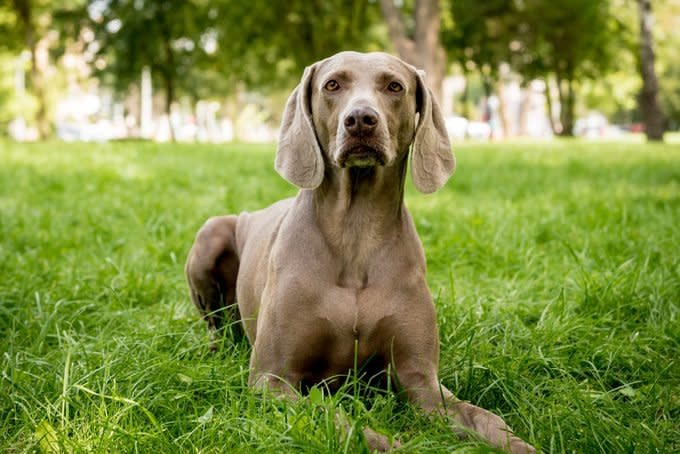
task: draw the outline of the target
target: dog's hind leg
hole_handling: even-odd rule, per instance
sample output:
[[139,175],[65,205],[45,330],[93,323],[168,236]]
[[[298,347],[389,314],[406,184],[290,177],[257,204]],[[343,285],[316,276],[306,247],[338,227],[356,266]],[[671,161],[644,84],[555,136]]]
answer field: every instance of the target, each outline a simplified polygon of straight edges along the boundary
[[207,321],[211,337],[211,350],[216,350],[218,345],[218,335],[223,330],[230,330],[234,340],[240,340],[244,334],[236,301],[236,282],[239,266],[239,259],[236,247],[235,235],[237,216],[223,216],[210,218],[201,228],[197,234],[194,244],[190,250],[185,269],[192,300],[202,316]]

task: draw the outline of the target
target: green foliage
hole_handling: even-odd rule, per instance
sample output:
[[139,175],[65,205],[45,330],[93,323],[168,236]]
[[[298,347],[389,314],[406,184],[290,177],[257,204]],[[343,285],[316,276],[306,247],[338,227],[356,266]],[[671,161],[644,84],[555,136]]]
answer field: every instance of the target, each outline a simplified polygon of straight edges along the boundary
[[4,38],[0,43],[0,50],[7,50],[18,53],[23,50],[31,50],[31,46],[42,40],[47,40],[49,47],[50,56],[55,60],[63,54],[67,45],[77,39],[80,28],[84,24],[86,15],[85,6],[85,0],[13,0],[0,4],[0,32]]
[[477,69],[485,75],[495,78],[500,64],[510,60],[510,43],[517,36],[518,18],[515,3],[504,0],[494,0],[482,2],[471,0],[453,0],[447,3],[449,7],[444,13],[444,27],[442,27],[442,43],[452,60],[459,62],[467,70]]
[[210,18],[206,3],[200,0],[188,1],[180,0],[154,1],[114,0],[109,2],[91,2],[89,12],[92,21],[90,25],[93,29],[100,47],[97,54],[107,62],[107,66],[99,72],[99,76],[110,75],[109,80],[118,91],[125,92],[131,83],[140,81],[142,67],[149,66],[157,83],[167,91],[172,101],[176,92],[188,90],[197,70],[197,63],[207,54],[204,41],[207,33],[214,22]]
[[523,20],[520,30],[524,32],[520,37],[524,46],[517,50],[520,54],[522,73],[531,77],[532,73],[539,76],[547,72],[561,74],[563,78],[597,77],[610,67],[614,55],[613,47],[621,44],[616,38],[620,36],[619,24],[613,20],[609,10],[610,0],[564,0],[558,7],[552,2],[541,0],[526,0],[518,10]]
[[360,0],[270,2],[261,0],[247,2],[226,0],[207,2],[202,0],[184,1],[151,1],[115,0],[98,9],[99,2],[92,2],[93,26],[102,45],[100,55],[106,57],[110,65],[102,72],[109,74],[116,90],[125,91],[130,83],[138,79],[142,67],[148,64],[162,85],[169,76],[175,81],[177,90],[198,97],[212,97],[216,91],[224,95],[232,94],[240,83],[259,89],[290,85],[291,80],[298,77],[302,67],[341,50],[354,49],[363,50],[376,49],[379,42],[373,26],[379,16],[377,6]]
[[217,30],[220,42],[220,56],[226,71],[253,86],[289,85],[291,80],[299,78],[301,68],[343,50],[377,50],[383,48],[384,40],[375,30],[375,24],[381,19],[377,5],[363,0],[340,0],[272,2],[265,0],[254,0],[246,3],[230,1],[218,2],[220,25]]
[[0,51],[19,51],[23,46],[23,37],[22,30],[17,25],[17,19],[16,12],[9,1],[0,3],[0,34],[3,38],[0,42]]
[[[620,39],[625,30],[620,21],[610,11],[611,0],[570,0],[563,2],[557,8],[554,2],[543,0],[510,1],[496,0],[481,2],[470,0],[458,0],[443,3],[448,6],[444,14],[442,40],[453,60],[460,63],[466,76],[473,70],[478,71],[484,82],[488,94],[497,78],[501,63],[506,63],[527,82],[538,77],[547,80],[556,77],[562,116],[562,125],[569,135],[573,124],[576,94],[580,81],[601,77],[609,73],[615,67],[615,57],[621,44]],[[596,99],[599,86],[590,92],[590,99]],[[624,101],[617,101],[612,110],[620,109]]]
[[629,68],[636,66],[634,56],[630,54],[621,55],[621,61],[630,63],[626,68],[623,62],[620,67],[601,77],[594,80],[586,80],[581,82],[580,89],[582,103],[581,110],[593,109],[603,113],[611,123],[626,124],[641,121],[637,103],[637,96],[640,90],[641,84],[640,78],[631,74]]
[[[273,172],[273,146],[176,146],[139,143],[19,145],[0,141],[0,335],[4,341],[0,369],[0,452],[29,452],[40,449],[73,452],[362,452],[357,430],[367,424],[401,439],[405,452],[441,452],[483,450],[475,440],[459,441],[441,421],[432,422],[388,393],[356,398],[366,386],[351,380],[338,396],[317,391],[294,405],[254,393],[246,386],[249,346],[226,341],[218,354],[209,355],[207,330],[189,300],[182,267],[196,230],[209,215],[257,209],[296,192]],[[503,414],[515,430],[547,452],[679,452],[679,367],[680,236],[680,146],[562,141],[534,144],[457,146],[459,168],[445,189],[430,197],[417,194],[409,182],[405,195],[427,253],[429,283],[436,300],[441,342],[441,379],[459,396]],[[335,414],[344,414],[356,431],[346,440],[334,425]]]
[[[675,58],[671,58],[667,60],[667,66],[660,75],[661,94],[660,99],[662,107],[665,113],[671,129],[676,130],[680,129],[680,61]],[[680,42],[678,42],[677,46],[680,46]]]
[[568,0],[561,2],[560,7],[555,7],[554,3],[543,0],[526,0],[518,11],[522,19],[519,29],[523,32],[520,39],[522,44],[517,47],[517,56],[514,60],[520,73],[527,78],[555,76],[560,104],[560,115],[563,135],[572,135],[575,117],[576,92],[580,80],[601,76],[610,70],[614,56],[614,46],[620,44],[614,39],[618,34],[619,23],[609,14],[610,0]]
[[678,31],[680,27],[680,1],[676,0],[654,3],[654,12],[656,20],[655,35],[657,46],[657,64],[660,89],[660,102],[669,123],[669,127],[675,130],[680,129],[680,35]]
[[37,109],[37,103],[34,97],[30,93],[26,93],[20,98],[15,91],[17,67],[19,64],[19,60],[15,54],[4,52],[0,52],[0,131],[2,131],[9,122],[19,115],[26,119],[30,119],[34,117]]

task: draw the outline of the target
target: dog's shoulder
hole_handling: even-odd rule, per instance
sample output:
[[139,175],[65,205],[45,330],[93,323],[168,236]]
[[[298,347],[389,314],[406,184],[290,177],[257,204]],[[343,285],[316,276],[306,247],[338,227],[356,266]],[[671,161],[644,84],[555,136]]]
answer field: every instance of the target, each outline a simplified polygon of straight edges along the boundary
[[236,231],[236,239],[240,250],[244,249],[247,243],[260,244],[263,242],[267,242],[273,231],[278,227],[293,203],[294,198],[288,198],[277,202],[265,208],[252,212],[243,211],[239,214]]

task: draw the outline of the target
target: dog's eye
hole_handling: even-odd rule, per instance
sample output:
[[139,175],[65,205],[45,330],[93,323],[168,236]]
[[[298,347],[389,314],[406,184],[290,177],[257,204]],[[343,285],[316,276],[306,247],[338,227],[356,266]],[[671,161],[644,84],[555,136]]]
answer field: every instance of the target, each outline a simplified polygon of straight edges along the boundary
[[400,83],[392,81],[387,87],[389,91],[397,93],[397,92],[401,92],[403,89],[402,85]]
[[340,84],[335,80],[330,80],[324,85],[324,89],[326,89],[328,91],[336,91],[340,88]]

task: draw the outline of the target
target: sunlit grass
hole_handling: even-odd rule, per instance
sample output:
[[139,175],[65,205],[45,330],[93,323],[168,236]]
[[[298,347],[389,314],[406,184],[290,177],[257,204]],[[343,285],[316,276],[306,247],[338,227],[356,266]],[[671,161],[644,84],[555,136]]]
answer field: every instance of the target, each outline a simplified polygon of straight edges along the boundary
[[[343,437],[334,423],[336,413],[343,412],[358,429],[366,424],[401,439],[404,452],[445,452],[477,446],[474,441],[461,442],[442,424],[434,424],[390,394],[374,393],[357,400],[354,381],[335,396],[316,395],[295,405],[256,395],[246,387],[249,347],[226,343],[217,355],[208,355],[206,331],[189,301],[181,267],[196,230],[209,215],[257,209],[296,192],[273,171],[273,146],[223,146],[157,145],[150,143],[20,145],[0,141],[0,335],[3,340],[0,391],[0,451],[133,452],[355,452],[363,450],[359,436]],[[437,300],[441,347],[441,379],[459,396],[504,415],[518,433],[548,452],[672,452],[680,450],[680,367],[677,360],[680,344],[680,146],[600,142],[559,141],[542,143],[457,145],[458,171],[445,189],[431,196],[418,195],[409,183],[406,198],[427,252],[430,287]]]

